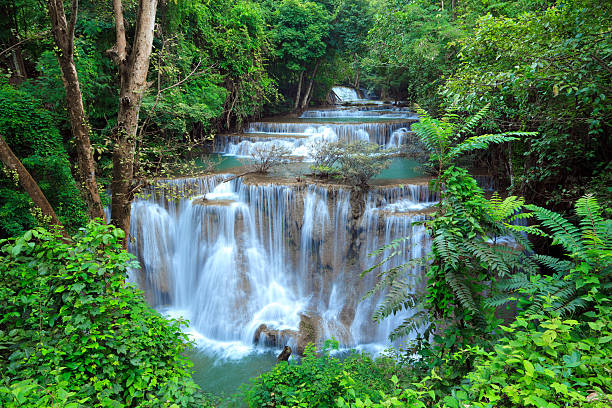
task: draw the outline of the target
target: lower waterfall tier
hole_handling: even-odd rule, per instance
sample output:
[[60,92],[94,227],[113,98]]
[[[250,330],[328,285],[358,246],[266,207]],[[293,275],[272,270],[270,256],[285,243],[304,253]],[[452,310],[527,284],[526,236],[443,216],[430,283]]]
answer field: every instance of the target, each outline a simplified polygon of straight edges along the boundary
[[[133,206],[130,251],[137,256],[142,267],[132,278],[144,291],[152,304],[174,316],[180,315],[189,320],[192,337],[203,347],[219,353],[239,357],[252,351],[257,346],[281,346],[288,344],[300,352],[306,342],[320,342],[333,336],[344,346],[384,345],[391,330],[411,314],[397,315],[381,323],[372,322],[371,316],[385,294],[379,294],[361,302],[362,296],[377,283],[375,272],[360,278],[361,272],[372,266],[377,259],[368,255],[383,245],[401,237],[409,237],[402,244],[400,254],[385,267],[389,268],[425,254],[429,245],[423,226],[414,224],[426,218],[420,211],[436,202],[425,185],[401,185],[374,189],[365,194],[357,194],[338,186],[320,186],[301,183],[286,185],[259,182],[253,184],[237,179],[223,183],[224,176],[218,175],[194,179],[166,180],[152,189],[147,199],[138,199]],[[410,284],[416,289],[421,283],[421,270],[413,270]]]

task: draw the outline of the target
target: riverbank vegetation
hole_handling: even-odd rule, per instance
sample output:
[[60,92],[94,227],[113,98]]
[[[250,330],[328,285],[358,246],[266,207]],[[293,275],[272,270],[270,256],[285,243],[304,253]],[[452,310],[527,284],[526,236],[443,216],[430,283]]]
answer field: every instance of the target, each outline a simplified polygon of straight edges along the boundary
[[[229,403],[209,400],[194,384],[184,352],[189,346],[179,322],[166,319],[148,305],[140,292],[126,282],[128,268],[137,267],[127,251],[132,200],[154,178],[171,176],[191,168],[219,132],[239,131],[249,119],[276,114],[295,115],[309,106],[325,104],[333,85],[348,85],[390,103],[414,107],[422,120],[413,126],[441,201],[425,226],[433,242],[430,254],[382,273],[376,267],[364,273],[379,274],[377,290],[388,294],[373,318],[378,321],[407,309],[419,311],[390,333],[398,346],[377,359],[360,353],[337,358],[332,340],[320,353],[310,346],[301,363],[283,362],[246,385],[238,399],[247,406],[430,407],[608,407],[612,402],[612,241],[611,88],[612,78],[611,3],[592,0],[529,0],[492,2],[483,0],[329,0],[113,1],[63,1],[0,0],[0,154],[3,164],[0,185],[0,405],[10,407],[190,407]],[[371,157],[392,153],[379,146],[360,142],[325,144],[312,151],[315,177],[335,177],[352,186],[363,186],[389,163]],[[404,271],[419,265],[427,278],[422,293],[409,292]],[[495,181],[499,195],[485,194],[469,171],[484,167]],[[401,344],[408,334],[416,340]]]

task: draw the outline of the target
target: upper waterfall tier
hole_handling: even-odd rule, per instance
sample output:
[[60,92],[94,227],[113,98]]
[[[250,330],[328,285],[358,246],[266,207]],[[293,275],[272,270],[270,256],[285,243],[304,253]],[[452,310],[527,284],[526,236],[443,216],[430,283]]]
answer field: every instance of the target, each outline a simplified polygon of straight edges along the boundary
[[[435,198],[424,185],[399,185],[375,188],[367,194],[356,194],[340,186],[320,186],[301,183],[275,184],[261,180],[255,183],[238,179],[222,183],[226,176],[218,175],[201,178],[170,180],[158,183],[145,198],[133,204],[131,236],[135,237],[129,248],[140,260],[143,269],[133,276],[154,305],[167,307],[189,319],[203,348],[220,347],[224,352],[240,354],[252,350],[255,334],[266,328],[266,340],[277,335],[296,347],[296,334],[306,318],[316,334],[314,341],[335,337],[344,345],[384,344],[391,328],[412,313],[398,315],[380,324],[373,323],[370,316],[382,299],[383,293],[363,302],[358,301],[377,281],[374,273],[360,279],[360,274],[377,260],[367,255],[395,238],[406,237],[399,254],[386,268],[396,266],[416,256],[423,256],[429,245],[423,226],[413,224],[425,218],[419,211],[435,203]],[[410,280],[415,289],[420,284],[421,272],[415,269]]]
[[253,122],[246,125],[242,134],[220,135],[215,138],[214,150],[219,153],[250,158],[258,151],[274,146],[281,146],[290,152],[292,156],[306,158],[313,147],[325,142],[346,141],[346,142],[365,141],[390,148],[400,148],[409,141],[408,135],[412,133],[409,129],[414,122],[418,121],[417,115],[405,108],[385,105],[377,106],[347,106],[325,109],[307,110],[298,118],[279,118],[275,120]]
[[418,116],[414,113],[405,108],[395,107],[387,107],[377,106],[375,107],[350,107],[340,108],[336,107],[328,109],[308,110],[302,113],[299,117],[304,119],[315,118],[351,118],[374,119],[411,119],[418,120]]

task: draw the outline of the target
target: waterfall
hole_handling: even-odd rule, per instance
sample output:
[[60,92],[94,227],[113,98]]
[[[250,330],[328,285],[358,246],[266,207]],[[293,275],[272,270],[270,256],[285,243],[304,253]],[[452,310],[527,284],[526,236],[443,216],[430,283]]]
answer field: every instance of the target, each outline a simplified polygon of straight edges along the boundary
[[364,100],[359,95],[357,91],[353,88],[346,87],[340,86],[332,87],[332,91],[342,103],[349,102],[356,102]]
[[[147,292],[150,303],[175,315],[181,315],[190,320],[194,338],[202,348],[237,357],[258,349],[252,338],[261,324],[277,333],[286,332],[288,343],[294,346],[302,315],[316,316],[320,339],[335,337],[345,346],[384,345],[390,329],[407,316],[394,316],[380,325],[370,321],[371,314],[382,299],[382,293],[360,304],[359,300],[375,282],[375,273],[360,279],[360,273],[376,261],[367,255],[395,238],[410,237],[390,267],[424,254],[428,246],[422,226],[412,225],[425,217],[397,204],[405,201],[425,206],[433,204],[436,199],[423,184],[375,188],[364,197],[364,213],[356,219],[352,207],[352,191],[336,187],[247,183],[238,179],[222,183],[223,177],[218,175],[192,179],[162,181],[133,205],[131,234],[135,238],[129,249],[141,260],[142,268],[134,279]],[[413,280],[416,288],[420,279],[420,271],[415,270]]]
[[392,121],[380,122],[348,123],[330,123],[323,125],[316,125],[312,123],[289,123],[267,122],[252,122],[243,134],[237,135],[221,135],[216,139],[215,150],[223,154],[241,156],[252,156],[254,149],[265,147],[271,145],[283,146],[289,150],[293,156],[304,157],[308,155],[309,146],[339,140],[350,142],[362,140],[378,144],[382,146],[397,147],[402,143],[401,135],[403,135],[415,120],[401,119]]
[[[204,177],[160,180],[137,197],[132,208],[131,242],[128,249],[140,260],[141,269],[132,271],[129,279],[143,289],[150,303],[167,314],[190,320],[189,333],[201,349],[215,355],[235,358],[287,344],[299,351],[306,341],[320,342],[334,336],[343,346],[377,350],[386,346],[390,331],[416,311],[408,311],[388,318],[380,324],[372,321],[371,316],[384,298],[384,292],[359,301],[377,282],[377,272],[361,277],[361,273],[379,261],[368,254],[399,238],[404,238],[396,256],[384,268],[395,267],[426,253],[430,245],[422,224],[437,198],[424,183],[412,183],[408,180],[388,181],[365,192],[356,192],[340,185],[320,185],[301,182],[283,182],[269,178],[257,182],[247,177],[227,180],[229,175],[218,174]],[[312,147],[326,142],[363,140],[394,148],[410,143],[409,128],[419,118],[407,109],[378,104],[340,107],[307,111],[299,118],[248,123],[243,133],[216,136],[215,150],[226,155],[249,157],[260,147],[283,146],[295,157],[307,158]],[[422,283],[422,271],[416,268],[408,271],[408,287],[416,291]],[[355,89],[338,89],[344,100],[359,99]]]

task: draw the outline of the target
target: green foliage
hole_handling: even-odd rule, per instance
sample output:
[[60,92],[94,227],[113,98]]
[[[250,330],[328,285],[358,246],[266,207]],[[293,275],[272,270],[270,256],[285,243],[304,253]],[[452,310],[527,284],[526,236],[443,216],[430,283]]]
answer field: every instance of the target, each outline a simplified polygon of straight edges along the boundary
[[[483,331],[487,325],[487,317],[482,307],[482,293],[497,276],[503,277],[520,270],[533,271],[536,267],[519,249],[503,242],[497,242],[497,237],[509,236],[524,249],[530,245],[519,232],[530,228],[515,228],[511,222],[528,216],[517,214],[522,210],[524,201],[512,197],[502,201],[497,195],[488,201],[474,179],[466,171],[451,164],[467,151],[485,148],[492,144],[514,140],[515,133],[467,137],[487,113],[487,105],[475,115],[462,122],[457,122],[458,116],[448,113],[440,120],[434,119],[420,108],[421,121],[413,126],[437,166],[438,176],[431,185],[440,195],[441,199],[433,219],[427,223],[427,230],[432,239],[432,252],[421,262],[412,261],[387,272],[373,291],[390,289],[376,318],[380,320],[399,311],[415,307],[412,293],[397,285],[403,274],[420,264],[426,264],[427,289],[424,298],[424,305],[431,314],[431,318],[407,321],[392,333],[392,338],[405,336],[415,329],[415,323],[427,324],[427,320],[448,319]],[[387,262],[388,257],[372,267],[367,272],[377,269]]]
[[282,406],[301,407],[336,407],[336,399],[350,395],[354,398],[368,399],[372,401],[380,401],[382,392],[390,392],[394,387],[390,380],[394,370],[394,362],[392,358],[384,357],[374,360],[366,354],[352,354],[342,360],[329,355],[330,349],[325,349],[322,355],[317,355],[314,345],[309,344],[299,365],[293,362],[280,362],[271,370],[252,380],[251,384],[243,389],[244,400],[249,407],[257,408]]
[[374,22],[367,39],[369,52],[364,60],[366,72],[365,82],[380,89],[383,97],[390,96],[396,99],[405,99],[411,102],[420,102],[433,107],[437,88],[443,81],[443,75],[452,70],[452,61],[456,51],[451,45],[452,41],[463,36],[462,28],[452,22],[452,10],[440,10],[439,2],[424,0],[405,2],[386,0],[378,3],[374,16]]
[[516,275],[506,282],[501,282],[500,287],[508,291],[523,293],[519,297],[520,304],[525,308],[527,315],[542,314],[545,306],[550,304],[549,309],[564,317],[571,316],[575,318],[585,312],[591,310],[597,299],[609,296],[612,292],[612,220],[604,218],[603,210],[595,198],[587,195],[577,201],[575,211],[580,220],[578,227],[555,212],[533,205],[528,207],[549,233],[544,234],[552,239],[552,244],[562,246],[568,259],[559,259],[545,255],[534,255],[535,260],[551,271],[552,275],[540,276],[530,276],[524,273]]
[[0,386],[0,401],[2,406],[58,406],[130,407],[197,406],[202,402],[196,393],[197,387],[190,378],[188,360],[182,355],[187,347],[186,336],[179,330],[182,322],[167,320],[147,305],[141,293],[126,282],[128,269],[136,266],[130,255],[121,249],[123,231],[91,222],[68,242],[58,233],[40,228],[28,231],[22,237],[4,242],[0,259],[0,368],[4,385]]
[[[69,160],[53,117],[49,111],[43,109],[40,102],[24,91],[14,89],[9,84],[0,84],[0,132],[12,149],[35,179],[65,226],[71,231],[85,224],[87,217],[87,211],[71,173]],[[30,210],[32,205],[26,193],[20,191],[17,182],[8,173],[0,176],[0,211],[2,215],[0,225],[0,236],[15,236],[27,229],[36,226],[36,220]]]
[[[540,131],[540,137],[528,137],[516,145],[515,159],[519,168],[525,166],[526,171],[516,173],[516,184],[530,200],[569,209],[569,204],[584,194],[591,178],[601,173],[609,160],[604,152],[609,150],[609,135],[612,116],[609,100],[611,96],[609,84],[612,78],[609,62],[612,51],[609,26],[612,10],[609,4],[591,0],[516,2],[519,10],[510,11],[506,1],[500,9],[480,16],[471,34],[459,40],[456,45],[460,48],[457,69],[444,85],[442,92],[447,105],[456,104],[472,112],[485,103],[490,103],[493,108],[493,130],[525,128]],[[600,191],[592,190],[608,200],[609,192],[605,186]]]
[[517,320],[508,327],[502,327],[508,336],[500,340],[491,351],[478,347],[467,347],[463,352],[478,355],[476,367],[466,378],[462,394],[445,399],[447,407],[467,406],[492,408],[533,406],[551,408],[589,406],[594,408],[610,406],[612,395],[612,322],[610,318],[612,307],[601,304],[591,311],[586,322],[534,314]]
[[277,55],[290,71],[302,71],[316,60],[324,55],[327,47],[326,41],[331,29],[330,22],[331,16],[322,5],[311,1],[289,0],[283,0],[275,11],[273,19],[274,26],[273,39]]
[[487,104],[472,116],[462,121],[459,116],[451,111],[445,113],[441,119],[434,119],[424,110],[417,105],[417,112],[420,117],[419,121],[411,126],[430,153],[430,160],[436,164],[438,175],[460,157],[470,152],[487,149],[491,145],[514,141],[519,137],[536,136],[535,132],[507,132],[496,134],[486,134],[466,137],[473,132],[477,126],[486,116],[491,105]]

